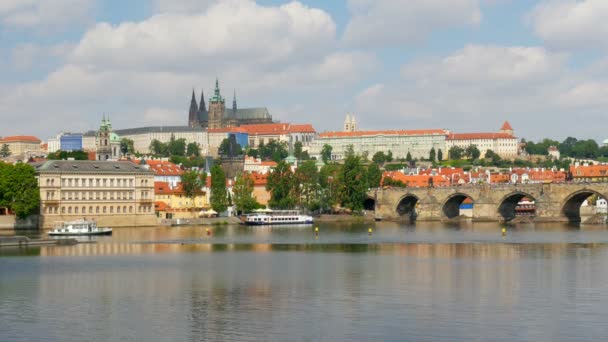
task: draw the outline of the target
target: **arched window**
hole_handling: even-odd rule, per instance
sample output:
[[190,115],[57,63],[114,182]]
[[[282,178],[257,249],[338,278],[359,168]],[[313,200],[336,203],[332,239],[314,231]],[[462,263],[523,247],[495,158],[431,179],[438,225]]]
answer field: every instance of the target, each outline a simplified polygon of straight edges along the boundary
[[74,207],[74,213],[77,214],[78,214],[79,210],[79,208],[78,207]]
[[117,206],[117,213],[121,213],[120,212],[121,207],[119,206]]
[[103,213],[105,214],[107,212],[106,207],[105,205],[103,208]]
[[114,211],[114,207],[112,206],[110,206],[110,213],[113,213]]
[[66,210],[66,208],[64,207],[61,208],[61,213],[64,214],[65,214]]
[[71,214],[72,212],[72,207],[68,207],[68,214]]
[[133,213],[133,206],[129,206],[129,213]]
[[96,208],[96,212],[98,215],[100,211],[100,207],[98,205]]
[[91,205],[89,208],[89,214],[92,214],[93,212],[93,208]]
[[84,205],[82,208],[82,213],[85,214],[86,212],[86,208]]

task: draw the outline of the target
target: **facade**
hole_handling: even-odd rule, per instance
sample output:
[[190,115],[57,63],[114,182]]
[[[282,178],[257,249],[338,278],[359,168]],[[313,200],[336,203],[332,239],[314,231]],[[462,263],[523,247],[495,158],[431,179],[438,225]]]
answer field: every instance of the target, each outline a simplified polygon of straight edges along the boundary
[[273,161],[262,161],[261,159],[247,156],[245,156],[243,171],[247,173],[254,173],[262,175],[268,174],[271,170],[277,166],[277,163]]
[[577,164],[570,166],[570,172],[572,176],[573,181],[578,182],[603,182],[608,181],[608,165],[592,165],[575,163]]
[[103,117],[100,127],[96,134],[96,160],[101,161],[116,161],[120,159],[121,155],[120,138],[117,134],[113,132],[112,127],[110,120]]
[[[143,154],[150,154],[150,143],[155,139],[164,143],[168,143],[173,135],[177,139],[185,139],[187,144],[194,142],[198,144],[201,151],[201,155],[206,155],[208,152],[208,143],[207,132],[205,132],[199,128],[194,128],[186,126],[152,126],[147,127],[124,129],[119,129],[114,132],[120,136],[134,141],[134,151]],[[91,134],[90,132],[85,134],[85,136]]]
[[[516,136],[515,138],[513,129],[509,123],[505,122],[498,133],[453,133],[449,134],[446,140],[446,150],[449,151],[452,147],[457,146],[464,149],[472,145],[475,145],[481,153],[481,157],[484,157],[487,151],[491,150],[497,154],[502,158],[515,158],[518,154],[518,141]],[[444,155],[447,155],[444,150]]]
[[155,204],[155,209],[159,217],[171,219],[172,218],[189,218],[198,217],[199,212],[205,208],[209,207],[208,199],[205,191],[201,189],[200,191],[196,192],[194,199],[186,196],[181,183],[179,183],[174,186],[166,182],[154,182]]
[[60,135],[59,139],[60,145],[60,150],[65,151],[83,151],[83,134],[79,134],[65,133]]
[[386,152],[391,151],[395,159],[406,158],[408,151],[413,158],[429,158],[429,152],[434,147],[436,151],[442,148],[444,155],[447,155],[445,150],[447,131],[440,129],[432,129],[428,130],[397,130],[375,131],[335,132],[328,132],[320,133],[310,146],[309,155],[316,156],[319,160],[322,148],[326,144],[332,146],[332,160],[343,160],[349,146],[353,146],[354,152],[357,154],[367,153],[371,158],[376,152]]
[[41,141],[39,138],[32,136],[7,136],[0,139],[0,147],[5,144],[7,144],[12,156],[21,156],[32,153],[37,153],[41,152]]
[[160,160],[145,160],[141,160],[136,162],[136,164],[141,165],[146,165],[150,170],[154,172],[154,182],[157,183],[158,182],[167,183],[170,187],[175,188],[181,181],[181,177],[184,171],[177,165],[168,161]]
[[193,89],[188,115],[188,126],[194,128],[202,128],[216,129],[226,127],[234,127],[247,124],[253,124],[272,123],[272,117],[267,108],[248,108],[238,109],[235,90],[231,106],[227,107],[225,98],[221,94],[218,80],[216,79],[215,87],[213,96],[209,100],[209,104],[208,109],[205,103],[204,92],[201,93],[200,103],[197,103]]
[[561,156],[559,149],[555,146],[550,146],[548,149],[548,154],[552,159],[559,160]]
[[59,161],[55,160],[34,164],[40,189],[41,202],[40,206],[41,228],[51,228],[55,222],[73,220],[85,218],[95,220],[99,226],[119,227],[124,226],[148,226],[157,224],[154,212],[154,173],[145,167],[137,165],[131,162],[97,161]]

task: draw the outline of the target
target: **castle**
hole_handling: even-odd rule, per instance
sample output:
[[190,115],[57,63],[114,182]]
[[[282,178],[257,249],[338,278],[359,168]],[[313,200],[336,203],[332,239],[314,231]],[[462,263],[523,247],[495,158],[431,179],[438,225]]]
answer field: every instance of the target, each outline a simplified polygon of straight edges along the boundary
[[226,108],[225,101],[220,92],[219,81],[216,79],[215,87],[213,96],[209,100],[209,107],[207,108],[205,103],[204,92],[201,92],[200,105],[197,103],[194,91],[192,93],[188,119],[188,126],[195,128],[198,127],[213,129],[228,127],[235,127],[247,124],[257,124],[272,123],[272,117],[267,108],[245,108],[241,109],[237,108],[236,90],[233,97],[232,108]]

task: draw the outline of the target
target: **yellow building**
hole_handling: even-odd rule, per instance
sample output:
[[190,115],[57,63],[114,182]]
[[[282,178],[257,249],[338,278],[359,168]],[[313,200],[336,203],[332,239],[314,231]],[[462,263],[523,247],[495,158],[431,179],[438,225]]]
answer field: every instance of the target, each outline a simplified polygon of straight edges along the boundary
[[56,222],[73,220],[85,218],[95,220],[99,226],[117,227],[126,226],[147,226],[156,225],[157,221],[154,211],[154,173],[147,168],[127,161],[120,162],[100,161],[59,161],[55,160],[33,165],[36,170],[39,182],[41,201],[40,209],[41,223],[41,228],[51,228]]
[[36,153],[41,152],[41,140],[36,137],[32,136],[8,136],[0,139],[0,147],[5,144],[8,145],[11,155],[18,156],[24,155],[31,152]]
[[209,204],[206,193],[202,189],[196,193],[194,199],[187,197],[181,183],[174,186],[167,182],[154,182],[155,200],[155,211],[160,218],[190,218],[197,217],[202,210],[209,207]]

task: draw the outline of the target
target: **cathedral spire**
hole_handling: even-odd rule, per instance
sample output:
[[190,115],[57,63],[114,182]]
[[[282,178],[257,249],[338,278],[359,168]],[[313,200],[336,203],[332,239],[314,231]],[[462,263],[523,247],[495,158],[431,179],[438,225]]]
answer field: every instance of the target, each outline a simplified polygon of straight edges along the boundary
[[219,97],[220,95],[219,81],[217,77],[216,78],[214,94]]
[[205,112],[207,111],[205,102],[204,93],[204,92],[205,91],[201,90],[201,95],[199,105],[199,111],[201,112]]
[[189,111],[188,124],[190,127],[194,127],[197,125],[198,111],[198,106],[196,101],[194,89],[193,88],[192,93],[191,102]]
[[236,91],[234,88],[233,101],[233,110],[236,114],[237,108]]

